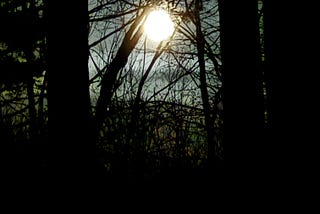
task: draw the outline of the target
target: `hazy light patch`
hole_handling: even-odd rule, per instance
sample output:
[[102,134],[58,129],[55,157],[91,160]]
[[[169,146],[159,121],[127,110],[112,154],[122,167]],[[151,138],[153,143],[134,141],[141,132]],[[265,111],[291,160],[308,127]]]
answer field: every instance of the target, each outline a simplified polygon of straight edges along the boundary
[[144,29],[148,38],[154,41],[159,42],[164,40],[170,37],[172,34],[174,30],[174,24],[171,19],[169,14],[164,10],[156,10],[151,12],[147,18],[146,23],[145,21]]

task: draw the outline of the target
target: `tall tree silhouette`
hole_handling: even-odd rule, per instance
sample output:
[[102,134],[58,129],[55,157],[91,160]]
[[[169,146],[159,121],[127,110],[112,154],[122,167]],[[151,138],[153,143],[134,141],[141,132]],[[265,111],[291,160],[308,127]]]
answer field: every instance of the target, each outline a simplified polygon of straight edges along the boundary
[[264,115],[261,73],[258,68],[259,58],[258,16],[257,1],[229,1],[221,0],[219,3],[221,27],[221,43],[223,66],[223,94],[224,110],[225,152],[226,162],[229,168],[239,170],[245,170],[244,173],[257,169],[256,166],[261,151],[263,138],[261,134],[264,126]]
[[115,57],[108,67],[106,72],[103,76],[101,81],[101,85],[100,94],[97,103],[96,107],[95,122],[95,128],[97,132],[100,128],[106,115],[106,111],[107,107],[111,100],[119,71],[126,65],[129,56],[132,51],[141,37],[143,32],[143,23],[148,13],[148,8],[144,8],[141,14],[137,14],[137,16],[135,20],[126,34],[117,53]]
[[210,168],[209,171],[211,171],[213,166],[217,164],[215,159],[217,159],[216,157],[214,137],[214,122],[212,109],[210,108],[208,88],[207,84],[205,58],[205,40],[204,35],[201,28],[200,11],[202,6],[202,1],[198,0],[195,3],[195,14],[196,36],[197,55],[198,59],[200,74],[200,84],[201,96],[203,104],[203,108],[205,120],[205,125],[207,134],[208,148],[208,160]]
[[48,1],[48,8],[49,27],[48,38],[48,42],[49,88],[48,92],[49,112],[49,129],[51,153],[51,163],[53,175],[59,182],[67,182],[71,185],[78,180],[84,181],[83,178],[93,176],[92,170],[93,166],[94,144],[89,138],[89,99],[88,76],[88,34],[87,30],[88,22],[88,3],[84,0],[76,0],[74,1]]
[[306,176],[305,172],[315,166],[317,154],[314,154],[315,148],[314,142],[318,141],[318,135],[314,125],[319,118],[317,101],[316,100],[318,90],[314,70],[317,66],[317,55],[314,51],[320,46],[315,32],[316,17],[318,13],[314,11],[314,6],[307,4],[292,4],[271,0],[269,1],[264,1],[265,24],[265,39],[266,59],[267,67],[266,72],[268,84],[268,106],[270,117],[270,130],[272,153],[274,161],[273,165],[277,172],[286,177],[288,174],[292,179],[296,173]]

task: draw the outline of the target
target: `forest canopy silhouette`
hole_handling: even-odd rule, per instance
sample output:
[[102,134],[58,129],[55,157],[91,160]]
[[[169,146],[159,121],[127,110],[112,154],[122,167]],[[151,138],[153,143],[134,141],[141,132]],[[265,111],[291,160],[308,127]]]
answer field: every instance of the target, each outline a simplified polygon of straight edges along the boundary
[[[290,172],[297,169],[302,170],[296,157],[302,154],[301,145],[309,143],[313,132],[310,120],[314,115],[312,109],[308,114],[298,115],[297,97],[313,97],[314,89],[309,85],[296,90],[297,82],[303,79],[296,69],[308,72],[312,64],[301,63],[313,59],[306,46],[292,46],[292,42],[299,38],[305,38],[309,28],[296,32],[289,18],[294,16],[295,6],[274,1],[176,0],[111,1],[107,0],[69,1],[28,0],[22,1],[3,0],[0,4],[0,132],[1,162],[7,177],[53,177],[59,181],[78,179],[88,176],[106,183],[118,182],[187,181],[192,183],[211,182],[215,179],[226,179],[225,171],[232,172],[234,176],[262,173],[262,177],[275,173],[284,175],[283,166]],[[163,10],[172,21],[173,29],[162,39],[152,39],[144,29],[150,13]],[[161,20],[157,17],[158,24],[149,28],[161,32]],[[301,25],[306,26],[305,16],[301,16]],[[296,56],[297,51],[305,54]]]

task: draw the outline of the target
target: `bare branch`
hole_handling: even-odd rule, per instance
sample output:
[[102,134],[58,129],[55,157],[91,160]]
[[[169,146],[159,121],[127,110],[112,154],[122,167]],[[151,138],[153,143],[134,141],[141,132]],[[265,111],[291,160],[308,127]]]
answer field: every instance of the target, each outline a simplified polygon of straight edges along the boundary
[[140,8],[136,8],[122,13],[113,14],[98,18],[93,18],[88,21],[90,22],[95,22],[104,21],[117,18],[123,16],[136,12],[139,10],[140,10]]
[[131,24],[134,20],[135,19],[133,19],[129,21],[120,27],[104,36],[98,40],[94,42],[93,43],[88,45],[89,49],[97,45],[114,34],[124,29],[127,25]]

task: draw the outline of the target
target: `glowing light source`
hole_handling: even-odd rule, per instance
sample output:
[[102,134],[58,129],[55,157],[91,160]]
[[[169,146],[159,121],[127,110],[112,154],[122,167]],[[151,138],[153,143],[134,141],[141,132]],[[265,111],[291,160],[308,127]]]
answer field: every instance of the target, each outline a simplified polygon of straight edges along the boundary
[[154,41],[159,42],[165,40],[171,36],[174,30],[174,24],[171,19],[169,14],[164,10],[156,10],[151,12],[148,16],[144,26],[144,29],[148,38]]

